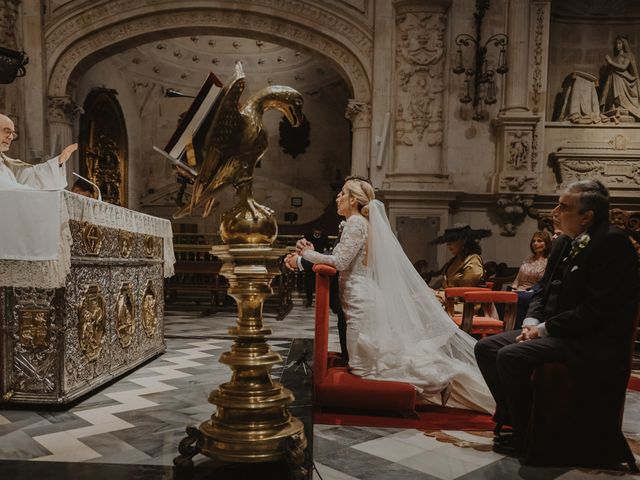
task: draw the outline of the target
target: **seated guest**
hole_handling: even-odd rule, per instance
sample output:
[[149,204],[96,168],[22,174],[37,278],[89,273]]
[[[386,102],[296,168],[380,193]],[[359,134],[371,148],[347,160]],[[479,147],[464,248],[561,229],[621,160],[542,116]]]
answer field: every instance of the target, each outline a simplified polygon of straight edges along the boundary
[[5,154],[9,149],[13,140],[17,137],[13,121],[5,115],[0,114],[0,189],[62,189],[67,185],[64,164],[77,149],[77,144],[69,145],[56,157],[42,164],[34,165],[10,158]]
[[530,243],[530,250],[533,253],[524,260],[512,285],[512,290],[517,292],[518,296],[518,309],[516,318],[515,329],[520,328],[528,309],[529,303],[537,286],[537,282],[542,278],[547,264],[547,259],[551,249],[551,239],[548,233],[541,231],[533,233]]
[[452,255],[452,257],[437,274],[443,276],[443,283],[442,288],[467,286],[476,286],[480,284],[484,271],[481,255],[481,248],[478,242],[479,239],[487,237],[491,235],[491,231],[482,229],[474,230],[468,225],[455,225],[451,228],[447,228],[443,234],[432,241],[432,243],[437,244],[445,243]]
[[[453,257],[434,275],[443,275],[442,289],[435,292],[438,298],[444,305],[444,289],[450,287],[479,286],[482,280],[484,272],[481,250],[478,240],[491,235],[491,231],[482,229],[475,230],[465,224],[460,224],[446,229],[442,235],[434,239],[431,243],[438,244],[445,243]],[[462,314],[462,303],[456,303],[455,308],[455,314]]]
[[[609,375],[627,368],[632,326],[637,305],[638,277],[638,258],[627,234],[608,223],[609,192],[601,182],[594,180],[585,180],[572,183],[560,196],[559,202],[553,213],[557,216],[564,234],[554,242],[545,273],[540,282],[540,289],[534,293],[522,329],[487,337],[476,343],[475,353],[480,369],[496,401],[494,452],[517,455],[523,453],[532,403],[532,389],[531,378],[534,369],[547,363],[560,362],[566,364],[574,374],[587,374],[592,377]],[[512,425],[511,435],[500,432],[503,425]]]
[[74,183],[70,191],[77,194],[88,197],[93,198],[94,190],[93,186],[88,182],[82,178],[78,178]]

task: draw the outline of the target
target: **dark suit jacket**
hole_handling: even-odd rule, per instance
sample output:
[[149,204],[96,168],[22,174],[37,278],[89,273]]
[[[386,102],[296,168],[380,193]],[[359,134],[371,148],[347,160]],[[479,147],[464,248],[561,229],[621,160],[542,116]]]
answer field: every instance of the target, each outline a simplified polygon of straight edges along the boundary
[[544,322],[550,336],[567,339],[568,362],[576,366],[610,365],[628,358],[632,325],[637,306],[638,274],[638,257],[626,233],[606,223],[593,226],[589,232],[591,241],[574,256],[570,256],[571,240],[565,236],[557,239],[550,255],[546,271],[540,283],[542,288],[534,294],[527,315]]

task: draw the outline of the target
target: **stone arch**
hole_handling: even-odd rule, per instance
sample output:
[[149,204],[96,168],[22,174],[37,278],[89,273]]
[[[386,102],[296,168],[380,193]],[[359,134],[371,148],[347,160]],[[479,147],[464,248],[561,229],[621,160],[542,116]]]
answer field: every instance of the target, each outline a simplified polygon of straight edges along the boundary
[[109,56],[142,43],[183,35],[206,34],[245,36],[249,35],[294,48],[309,51],[324,58],[335,66],[350,86],[355,100],[367,103],[371,102],[371,69],[373,46],[371,32],[353,22],[319,6],[288,0],[260,0],[252,2],[246,9],[238,9],[238,2],[218,2],[212,7],[209,2],[195,0],[175,10],[175,2],[168,0],[118,0],[112,1],[102,0],[100,4],[87,8],[79,7],[63,11],[52,19],[45,32],[49,81],[47,91],[49,98],[66,97],[72,92],[77,78],[92,65]]

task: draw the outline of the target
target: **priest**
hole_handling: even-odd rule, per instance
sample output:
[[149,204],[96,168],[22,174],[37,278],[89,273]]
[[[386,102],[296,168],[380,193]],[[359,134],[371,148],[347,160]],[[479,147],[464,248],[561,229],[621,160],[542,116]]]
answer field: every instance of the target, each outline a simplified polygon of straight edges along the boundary
[[60,154],[52,159],[41,164],[34,165],[10,158],[5,154],[9,149],[13,140],[17,137],[13,121],[6,115],[0,114],[0,189],[4,190],[23,189],[63,189],[67,186],[65,163],[77,149],[78,145],[74,143],[64,148]]

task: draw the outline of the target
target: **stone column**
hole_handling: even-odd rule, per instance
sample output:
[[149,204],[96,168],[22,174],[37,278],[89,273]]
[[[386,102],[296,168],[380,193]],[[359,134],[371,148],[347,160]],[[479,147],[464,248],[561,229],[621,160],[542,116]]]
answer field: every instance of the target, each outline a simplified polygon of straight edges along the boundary
[[[17,49],[18,7],[21,0],[0,0],[0,41],[0,45],[13,50]],[[21,93],[21,89],[17,80],[10,84],[0,84],[0,112],[7,115],[12,118],[19,133],[22,134],[23,126],[22,122]],[[24,151],[24,138],[19,138],[13,145],[9,154],[14,157],[21,158]]]
[[529,111],[527,98],[528,88],[528,75],[529,41],[530,24],[529,20],[530,12],[530,0],[508,0],[507,23],[508,46],[507,51],[507,63],[509,71],[504,80],[505,98],[505,104],[502,113],[512,110],[525,112]]
[[[70,96],[53,97],[49,96],[48,101],[49,142],[51,154],[56,155],[60,153],[61,149],[74,142],[73,133],[73,122],[78,112],[81,111],[79,106],[74,103]],[[71,172],[78,171],[79,166],[77,154],[74,154],[67,164],[67,180],[70,186],[74,180]]]
[[387,170],[384,188],[389,189],[420,190],[431,184],[446,186],[448,181],[443,162],[444,102],[444,78],[446,58],[446,48],[447,12],[451,1],[440,0],[396,2],[395,41],[396,63],[394,81],[395,104],[391,126],[395,143],[392,164]]
[[[395,87],[393,81],[395,70],[393,45],[395,34],[395,11],[393,2],[388,0],[374,0],[375,15],[374,22],[374,42],[371,104],[372,108],[370,177],[375,187],[381,186],[385,176],[385,171],[389,169],[394,149],[391,123],[393,107],[395,100]],[[387,115],[390,115],[385,132],[385,125]]]
[[47,117],[46,104],[46,88],[45,75],[46,53],[44,47],[43,33],[41,25],[43,24],[43,14],[41,0],[22,0],[21,23],[23,47],[30,57],[30,63],[26,66],[27,72],[25,77],[20,79],[18,83],[23,90],[23,104],[24,112],[29,112],[25,117],[24,128],[20,133],[24,140],[25,150],[24,158],[36,162],[48,159],[49,150],[46,148],[47,136],[45,129]]
[[369,147],[370,143],[371,121],[371,108],[370,104],[350,99],[344,116],[352,122],[352,163],[351,174],[369,177],[370,155]]
[[[508,0],[508,38],[507,61],[509,72],[505,75],[504,88],[504,106],[493,124],[496,130],[497,145],[496,152],[496,172],[493,178],[493,191],[499,195],[496,212],[502,220],[505,235],[515,235],[517,227],[524,219],[534,194],[536,194],[541,181],[540,160],[542,152],[540,147],[543,128],[541,112],[544,108],[542,94],[545,90],[547,54],[545,50],[548,46],[550,0],[539,0],[531,3],[527,0]],[[520,211],[517,217],[507,215],[516,209]]]

